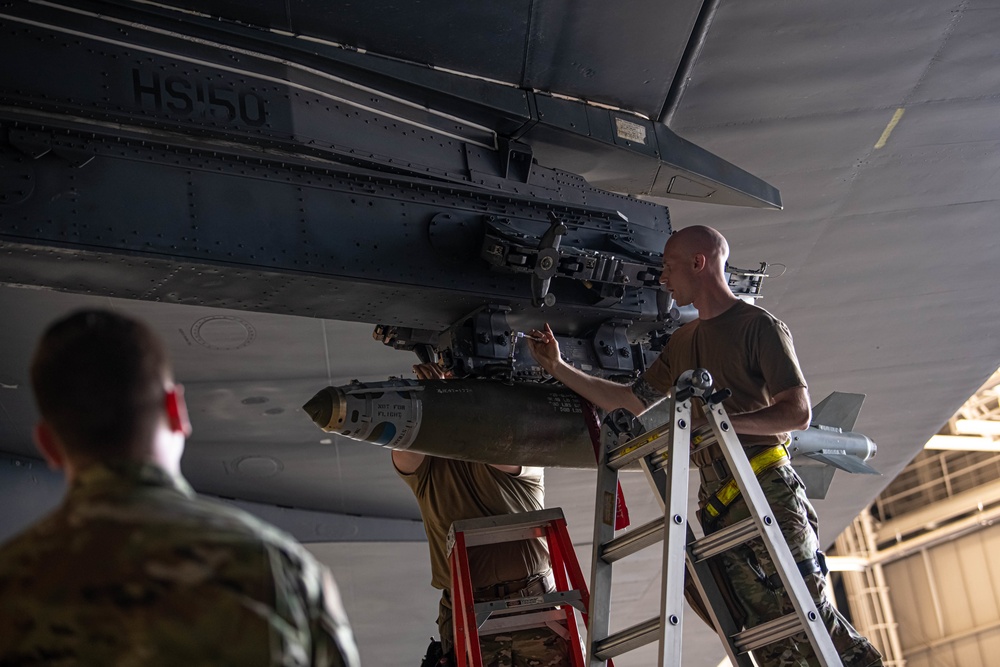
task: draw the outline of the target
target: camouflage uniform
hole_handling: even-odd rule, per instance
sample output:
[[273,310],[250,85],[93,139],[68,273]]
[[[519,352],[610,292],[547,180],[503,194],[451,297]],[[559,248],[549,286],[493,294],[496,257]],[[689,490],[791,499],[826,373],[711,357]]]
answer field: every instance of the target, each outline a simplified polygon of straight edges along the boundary
[[[720,556],[727,580],[735,593],[746,616],[747,628],[780,616],[793,613],[794,609],[779,579],[769,554],[760,540],[754,540]],[[812,559],[819,548],[817,533],[818,518],[805,493],[805,487],[791,466],[786,465],[763,472],[758,478],[776,520],[797,564]],[[826,595],[826,579],[819,571],[804,575],[809,591],[845,667],[871,667],[882,665],[881,655],[831,604]],[[753,652],[760,667],[810,667],[820,665],[805,634],[801,633]],[[704,523],[706,533],[717,531],[749,517],[749,508],[741,495],[716,522]],[[717,490],[721,483],[699,490],[702,497]]]
[[544,628],[533,628],[513,632],[494,635],[481,639],[483,663],[485,667],[557,667],[571,664],[568,657],[566,641]]
[[[721,315],[705,320],[695,320],[681,327],[671,336],[663,352],[633,386],[633,391],[647,406],[665,395],[685,370],[705,367],[712,375],[715,387],[731,389],[732,395],[724,404],[731,415],[755,412],[771,406],[775,395],[806,385],[787,326],[765,310],[739,301]],[[721,556],[724,573],[733,593],[746,613],[748,627],[792,611],[783,587],[773,584],[775,571],[764,546],[757,540]],[[797,563],[814,562],[819,547],[816,512],[806,497],[804,485],[785,459],[783,464],[757,476],[777,521]],[[820,574],[806,574],[805,580],[846,667],[874,667],[882,664],[880,653],[845,620],[831,605],[825,594],[825,580]],[[754,652],[758,666],[771,667],[818,664],[804,635]],[[713,468],[724,457],[718,444],[692,452],[691,462],[701,470],[699,497],[703,502],[730,478],[719,479]],[[788,440],[787,432],[763,436],[739,435],[748,459]],[[707,534],[750,516],[742,495],[714,522],[701,521]]]
[[357,650],[330,572],[288,536],[241,511],[197,498],[185,481],[153,465],[131,464],[116,466],[94,466],[80,471],[59,509],[0,549],[0,665],[282,665],[358,666]]

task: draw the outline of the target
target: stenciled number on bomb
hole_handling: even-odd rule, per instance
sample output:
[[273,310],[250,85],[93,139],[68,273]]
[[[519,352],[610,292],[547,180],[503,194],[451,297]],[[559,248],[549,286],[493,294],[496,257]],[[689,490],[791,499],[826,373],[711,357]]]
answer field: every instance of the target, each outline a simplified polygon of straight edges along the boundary
[[555,411],[563,413],[578,413],[582,412],[579,400],[576,396],[567,395],[563,396],[557,395],[550,395],[547,398],[550,405]]
[[267,118],[267,111],[264,99],[252,91],[240,90],[223,84],[206,81],[193,81],[177,75],[162,76],[158,73],[134,68],[132,74],[134,99],[137,106],[145,110],[188,118],[244,124],[255,128],[264,125]]

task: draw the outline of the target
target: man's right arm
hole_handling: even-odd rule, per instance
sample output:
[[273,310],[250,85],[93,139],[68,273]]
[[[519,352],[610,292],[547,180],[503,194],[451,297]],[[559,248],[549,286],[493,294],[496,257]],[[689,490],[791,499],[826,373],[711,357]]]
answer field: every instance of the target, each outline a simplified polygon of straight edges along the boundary
[[396,450],[392,450],[391,455],[392,461],[397,471],[405,475],[413,474],[419,467],[425,458],[424,454],[412,452]]
[[529,333],[533,337],[528,339],[528,346],[536,361],[554,378],[570,389],[607,412],[623,407],[637,416],[650,407],[636,395],[631,385],[624,385],[585,374],[563,361],[560,355],[558,343],[550,327],[546,323],[544,331],[534,330]]

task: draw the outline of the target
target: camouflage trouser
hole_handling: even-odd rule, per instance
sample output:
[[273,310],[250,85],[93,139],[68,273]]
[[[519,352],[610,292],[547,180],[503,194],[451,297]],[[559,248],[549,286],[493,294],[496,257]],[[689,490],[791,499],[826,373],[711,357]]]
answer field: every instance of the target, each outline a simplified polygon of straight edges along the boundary
[[[774,583],[776,571],[763,543],[758,538],[719,557],[734,595],[745,611],[747,628],[792,612],[793,607],[780,582]],[[792,468],[786,465],[764,472],[758,478],[773,515],[783,534],[797,563],[814,558],[819,547],[817,531],[818,521],[815,511],[805,494],[805,487]],[[846,667],[873,667],[882,665],[881,655],[831,604],[825,593],[826,578],[817,573],[804,576],[817,608]],[[753,652],[758,667],[792,667],[820,665],[805,635],[803,633]],[[703,526],[707,534],[749,518],[749,509],[741,495],[715,523]],[[718,483],[700,489],[699,494],[703,498],[718,488]]]
[[567,641],[546,628],[532,628],[514,632],[491,635],[480,640],[484,667],[561,667],[570,665]]
[[[480,643],[484,667],[556,667],[570,665],[567,641],[547,628],[532,628],[528,629],[502,633],[482,638]],[[454,649],[454,633],[450,592],[444,590],[439,606],[438,625],[443,649],[446,653]]]

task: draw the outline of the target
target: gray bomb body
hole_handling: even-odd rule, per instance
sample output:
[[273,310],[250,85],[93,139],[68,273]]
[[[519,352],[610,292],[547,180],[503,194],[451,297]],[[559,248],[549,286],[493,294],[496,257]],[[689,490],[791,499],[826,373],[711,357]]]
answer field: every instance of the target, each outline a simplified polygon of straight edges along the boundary
[[[323,430],[388,448],[483,463],[572,468],[596,468],[596,463],[579,396],[559,384],[509,384],[485,379],[444,380],[393,380],[375,383],[357,383],[321,390],[303,408]],[[822,463],[852,472],[874,472],[863,462],[875,454],[875,444],[865,436],[832,426],[815,425],[808,429],[792,432],[789,449],[794,465]],[[663,401],[640,418],[647,431],[665,421],[669,403]]]
[[484,463],[553,467],[595,468],[596,460],[585,422],[580,397],[562,386],[538,384],[508,385],[499,381],[478,379],[446,380],[396,380],[325,388],[303,407],[324,431],[389,448]]

